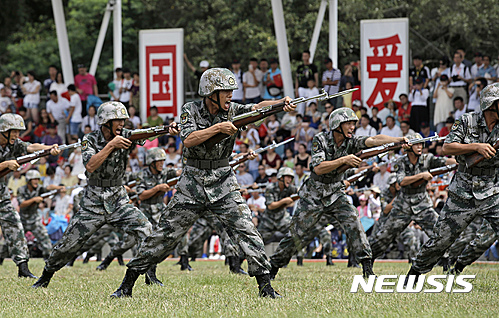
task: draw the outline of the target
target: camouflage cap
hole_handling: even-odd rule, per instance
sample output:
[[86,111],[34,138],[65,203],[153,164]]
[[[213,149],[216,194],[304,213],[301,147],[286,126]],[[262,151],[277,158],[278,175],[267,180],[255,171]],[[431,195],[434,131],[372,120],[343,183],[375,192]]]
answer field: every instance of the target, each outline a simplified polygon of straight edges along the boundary
[[333,111],[330,115],[329,120],[329,125],[331,130],[334,130],[339,127],[342,123],[352,121],[358,122],[358,118],[354,111],[349,108],[343,107]]
[[115,101],[110,101],[100,105],[97,112],[97,125],[105,125],[108,121],[116,119],[128,119],[129,117],[126,107],[122,103]]
[[235,76],[229,69],[223,68],[212,68],[204,72],[201,77],[199,87],[199,95],[203,97],[210,96],[215,92],[221,90],[238,90],[238,85]]
[[389,186],[390,185],[395,184],[397,182],[397,178],[396,173],[391,173],[389,177],[387,182]]
[[149,165],[153,163],[154,162],[162,160],[166,160],[166,155],[165,151],[161,148],[156,147],[154,148],[148,149],[146,155],[146,165]]
[[0,117],[0,132],[6,132],[10,130],[26,130],[25,124],[23,119],[20,115],[8,113],[1,116]]
[[41,179],[41,177],[40,173],[36,170],[32,170],[34,169],[27,171],[25,177],[27,182],[33,179]]
[[277,175],[277,179],[279,179],[283,177],[284,176],[290,176],[294,178],[295,175],[292,169],[288,167],[284,167],[280,168]]
[[488,85],[481,91],[480,96],[480,107],[481,111],[483,111],[489,108],[493,105],[495,101],[499,100],[499,83],[496,83]]

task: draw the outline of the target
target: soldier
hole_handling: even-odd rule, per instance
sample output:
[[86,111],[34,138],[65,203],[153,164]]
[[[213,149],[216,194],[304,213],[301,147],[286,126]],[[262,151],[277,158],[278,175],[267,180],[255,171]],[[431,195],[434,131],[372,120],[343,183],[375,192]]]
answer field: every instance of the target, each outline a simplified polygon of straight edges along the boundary
[[[6,183],[6,177],[0,179],[0,226],[6,242],[9,253],[18,267],[18,277],[36,278],[29,270],[28,265],[29,255],[24,230],[19,215],[12,206],[11,199]],[[15,171],[20,167],[15,158],[38,151],[47,149],[51,149],[51,155],[59,155],[58,145],[47,146],[39,144],[31,144],[27,142],[23,142],[19,138],[20,131],[26,130],[25,124],[23,118],[16,114],[7,113],[0,116],[0,171],[7,170]]]
[[41,177],[40,173],[36,170],[29,170],[26,174],[26,180],[27,184],[19,188],[18,193],[18,200],[20,207],[20,217],[25,231],[31,231],[37,240],[44,259],[47,259],[50,254],[52,248],[52,244],[45,227],[42,223],[41,217],[37,211],[39,203],[45,200],[40,195],[48,191],[65,188],[62,186],[50,185],[45,188],[39,185]]
[[[455,159],[439,158],[435,157],[431,153],[425,154],[422,153],[423,146],[422,142],[411,146],[407,151],[407,156],[400,158],[392,169],[397,173],[397,181],[400,185],[401,189],[393,203],[393,207],[388,215],[387,219],[377,233],[370,237],[369,241],[371,246],[373,257],[373,261],[384,254],[389,244],[407,228],[412,221],[416,222],[429,236],[433,234],[433,226],[438,217],[437,212],[433,209],[433,204],[426,190],[426,184],[434,177],[427,171],[447,164],[455,164]],[[417,133],[406,138],[410,139],[422,139],[421,134]],[[424,182],[420,185],[415,187],[411,184],[423,180]]]
[[[275,298],[281,296],[271,287],[269,275],[270,265],[264,251],[264,245],[261,237],[251,220],[251,212],[240,193],[235,175],[229,164],[229,160],[238,130],[230,121],[235,116],[275,103],[271,101],[265,101],[258,104],[241,105],[231,102],[232,91],[239,87],[232,72],[227,69],[214,68],[203,73],[200,81],[199,92],[203,99],[183,105],[181,115],[181,131],[180,136],[184,145],[184,159],[186,163],[177,186],[177,191],[168,205],[167,213],[162,215],[157,230],[144,241],[136,257],[127,265],[128,269],[121,285],[112,296],[117,297],[131,296],[134,284],[139,274],[145,272],[152,265],[163,259],[168,251],[172,249],[197,219],[209,210],[219,218],[233,241],[237,241],[247,258],[249,276],[256,276],[260,296]],[[220,132],[231,136],[208,149],[203,143]],[[291,111],[297,107],[289,104],[290,98],[280,100],[286,102],[285,111]],[[253,160],[256,156],[253,152],[249,159]]]
[[[498,211],[499,199],[499,184],[498,179],[499,159],[496,155],[496,150],[491,145],[499,139],[499,82],[484,87],[480,96],[480,106],[481,112],[465,113],[454,123],[442,149],[445,155],[455,155],[459,164],[459,167],[448,188],[448,198],[441,212],[441,216],[435,225],[434,235],[422,247],[410,270],[408,275],[420,275],[430,271],[444,253],[460,234],[476,216],[481,216],[490,223],[493,230],[499,234],[499,215]],[[465,155],[474,152],[480,153],[486,159],[469,168],[465,165]]]
[[312,230],[324,214],[329,219],[334,218],[343,226],[352,247],[351,253],[355,253],[356,258],[362,262],[364,275],[373,275],[371,263],[371,250],[359,218],[357,209],[349,202],[345,193],[344,173],[338,173],[337,169],[345,164],[351,167],[356,167],[363,161],[353,154],[363,149],[380,145],[391,142],[406,142],[405,138],[396,138],[383,135],[379,135],[372,137],[366,137],[352,136],[358,118],[353,110],[346,108],[341,108],[332,112],[329,120],[330,132],[315,134],[312,144],[311,177],[305,181],[299,192],[300,198],[290,226],[290,231],[280,243],[278,249],[271,258],[272,267],[271,276],[275,276],[280,268],[288,264],[293,255],[311,242],[314,238],[315,234]]
[[[444,264],[448,267],[454,265],[457,259],[469,244],[474,240],[478,233],[481,227],[483,222],[483,217],[477,216],[466,228],[460,235],[447,251],[448,255],[448,264]],[[445,272],[447,270],[444,268]]]
[[[82,247],[89,238],[100,228],[107,223],[121,229],[134,236],[141,241],[151,233],[152,226],[143,213],[131,204],[123,184],[126,166],[130,152],[140,142],[127,139],[132,132],[123,128],[125,120],[129,118],[126,108],[120,102],[106,102],[100,106],[97,113],[99,129],[84,136],[82,143],[82,149],[83,163],[86,168],[87,186],[84,191],[79,210],[73,217],[62,238],[58,241],[46,263],[42,276],[33,286],[34,288],[47,287],[54,273],[63,267]],[[174,133],[174,129],[170,129],[170,133]]]

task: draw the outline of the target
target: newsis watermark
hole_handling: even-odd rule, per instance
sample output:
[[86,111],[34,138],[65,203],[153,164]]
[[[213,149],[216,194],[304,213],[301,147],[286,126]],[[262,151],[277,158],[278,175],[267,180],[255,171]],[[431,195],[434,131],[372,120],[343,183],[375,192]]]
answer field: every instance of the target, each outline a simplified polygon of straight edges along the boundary
[[[416,276],[410,275],[406,287],[404,283],[407,275],[382,275],[378,277],[373,275],[370,275],[366,282],[362,275],[355,275],[350,292],[355,293],[359,292],[359,287],[366,293],[392,293],[395,291],[398,293],[440,293],[444,292],[449,293],[468,293],[472,291],[473,287],[472,283],[468,280],[474,280],[476,275],[431,275],[427,277],[424,275],[419,276],[416,284]],[[425,282],[433,288],[423,289]]]

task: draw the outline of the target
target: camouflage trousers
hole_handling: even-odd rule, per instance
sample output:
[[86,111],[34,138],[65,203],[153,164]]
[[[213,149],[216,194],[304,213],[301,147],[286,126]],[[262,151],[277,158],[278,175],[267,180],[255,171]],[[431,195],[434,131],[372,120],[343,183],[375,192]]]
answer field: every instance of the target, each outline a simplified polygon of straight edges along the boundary
[[[322,251],[325,256],[332,256],[332,246],[331,233],[325,229],[325,226],[331,222],[327,222],[325,217],[322,217],[320,221],[316,225],[313,231],[315,233],[319,233],[315,237],[319,237],[319,241],[322,246]],[[307,247],[303,247],[302,249],[297,251],[297,257],[308,257],[306,250]],[[340,230],[339,224],[335,221],[334,221],[338,226],[334,225]]]
[[151,234],[152,226],[143,213],[131,204],[125,204],[112,213],[98,214],[89,211],[81,207],[79,211],[74,215],[62,238],[58,241],[46,263],[45,270],[52,272],[57,271],[63,267],[72,259],[94,233],[106,224],[113,226],[122,230],[141,241]]
[[210,210],[220,221],[230,237],[232,241],[238,242],[241,249],[248,261],[248,272],[251,276],[269,274],[270,264],[264,251],[263,240],[251,220],[251,211],[238,191],[233,191],[222,199],[212,203],[205,198],[193,197],[178,191],[169,203],[167,211],[162,215],[157,228],[151,235],[144,240],[137,256],[126,265],[131,269],[143,273],[147,271],[150,266],[161,261],[185,234],[198,218],[203,217]]
[[358,211],[347,199],[345,194],[342,194],[334,203],[327,207],[324,206],[317,201],[313,202],[303,199],[298,200],[297,207],[292,219],[289,232],[281,241],[276,251],[271,257],[271,261],[272,265],[280,268],[286,266],[295,253],[312,242],[315,237],[317,237],[325,224],[321,224],[323,227],[317,227],[317,224],[324,215],[326,220],[330,220],[335,219],[345,231],[346,236],[350,242],[351,250],[355,255],[358,260],[371,259],[371,250],[368,241],[361,223],[358,217]]
[[29,231],[33,234],[37,241],[39,247],[42,252],[43,258],[48,258],[51,252],[52,248],[52,244],[46,228],[42,223],[41,219],[39,218],[35,220],[30,220],[30,222],[22,221],[23,227],[25,232]]
[[478,231],[481,227],[483,220],[482,218],[478,216],[470,223],[451,246],[448,251],[450,263],[454,263],[459,256],[463,252],[466,247],[476,236]]
[[118,231],[114,227],[108,224],[105,224],[91,236],[87,242],[83,246],[79,252],[80,254],[84,252],[88,252],[92,254],[99,254],[101,251],[103,246],[108,243],[112,249],[120,241],[115,231]]
[[418,254],[416,259],[413,264],[413,268],[420,273],[426,273],[432,270],[434,266],[445,252],[454,242],[470,223],[474,220],[476,216],[481,216],[489,222],[494,232],[499,234],[499,214],[498,210],[499,202],[499,195],[492,196],[483,200],[478,200],[474,199],[468,200],[462,198],[449,191],[449,196],[446,203],[442,209],[441,214],[435,226],[434,233],[426,243],[422,247]]
[[434,225],[439,216],[431,206],[415,214],[410,210],[403,210],[396,205],[390,212],[387,218],[381,226],[376,234],[370,236],[369,241],[372,250],[373,260],[383,255],[389,246],[394,240],[397,237],[405,230],[412,221],[416,222],[430,237],[433,233]]
[[29,260],[29,253],[25,236],[25,234],[19,215],[13,207],[10,201],[0,202],[0,225],[9,254],[16,265]]
[[262,236],[265,244],[271,243],[276,238],[282,239],[287,232],[289,231],[289,227],[291,222],[291,218],[288,212],[284,212],[281,217],[277,218],[273,215],[268,215],[270,211],[266,210],[263,214],[259,222],[258,226],[258,230]]
[[470,265],[480,257],[495,241],[499,239],[499,235],[497,235],[490,224],[487,220],[483,220],[482,224],[480,228],[476,233],[475,238],[466,246],[464,250],[461,254],[456,261],[466,266]]
[[415,229],[411,227],[407,227],[407,228],[403,230],[399,237],[399,242],[404,246],[404,250],[407,252],[408,256],[409,259],[414,260],[419,250],[420,246],[419,242],[415,234]]

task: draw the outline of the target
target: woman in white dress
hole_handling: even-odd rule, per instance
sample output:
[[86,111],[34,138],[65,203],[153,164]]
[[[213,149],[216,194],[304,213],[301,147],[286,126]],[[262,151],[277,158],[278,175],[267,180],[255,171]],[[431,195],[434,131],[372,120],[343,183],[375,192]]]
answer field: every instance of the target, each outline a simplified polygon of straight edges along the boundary
[[454,111],[453,99],[454,89],[448,86],[449,82],[449,79],[447,75],[441,75],[440,82],[434,92],[433,97],[436,99],[434,115],[434,124],[437,130],[435,131],[439,131],[445,124],[446,119],[449,117],[451,112]]

